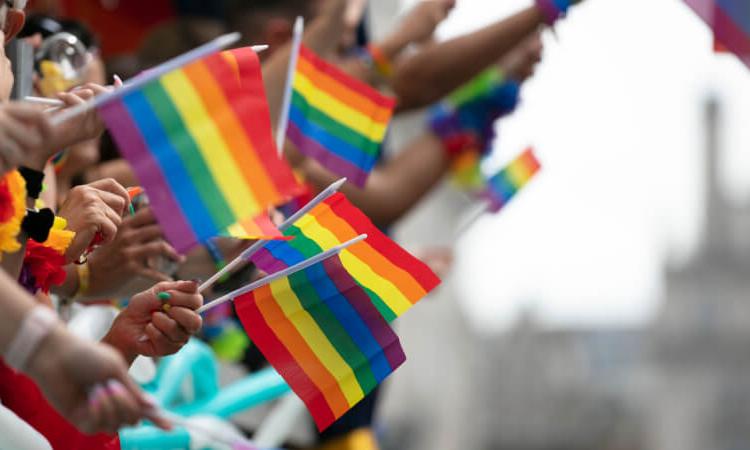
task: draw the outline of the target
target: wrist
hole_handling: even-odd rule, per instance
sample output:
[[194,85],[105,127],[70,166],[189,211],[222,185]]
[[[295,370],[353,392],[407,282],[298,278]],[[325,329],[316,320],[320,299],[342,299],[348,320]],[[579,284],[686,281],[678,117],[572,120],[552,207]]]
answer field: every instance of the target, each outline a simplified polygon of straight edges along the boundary
[[121,333],[119,323],[121,322],[118,320],[120,316],[117,317],[113,323],[107,334],[102,338],[101,342],[106,344],[116,349],[127,363],[129,366],[135,360],[138,355],[138,353],[135,348],[135,344],[128,339],[126,333]]
[[70,336],[63,325],[58,325],[42,342],[38,350],[33,356],[29,363],[25,373],[36,381],[48,380],[52,377],[59,376],[60,360],[65,351]]
[[410,43],[410,41],[406,39],[400,39],[395,37],[393,38],[387,38],[380,42],[375,44],[371,44],[371,46],[374,46],[380,49],[384,57],[391,61],[395,60],[398,56]]
[[38,375],[45,372],[47,367],[54,364],[52,360],[59,354],[61,343],[64,339],[66,331],[62,324],[51,309],[43,306],[36,306],[26,313],[13,339],[3,355],[6,363],[17,370],[26,372],[32,375]]
[[80,284],[79,280],[80,276],[77,270],[77,266],[73,264],[69,264],[64,267],[66,273],[66,277],[65,281],[62,285],[53,287],[52,292],[62,298],[70,300],[75,298],[79,295],[80,289]]

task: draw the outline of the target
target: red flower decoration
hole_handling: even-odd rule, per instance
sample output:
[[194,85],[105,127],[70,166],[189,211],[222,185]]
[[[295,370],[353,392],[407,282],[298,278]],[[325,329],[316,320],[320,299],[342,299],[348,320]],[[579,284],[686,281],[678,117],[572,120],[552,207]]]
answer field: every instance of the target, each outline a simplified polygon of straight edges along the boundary
[[26,253],[24,261],[24,267],[34,279],[36,287],[46,294],[49,293],[51,286],[59,286],[63,284],[66,278],[66,273],[63,268],[65,264],[65,256],[50,248],[31,240],[27,240]]
[[13,215],[14,211],[13,197],[10,191],[9,185],[6,177],[0,180],[0,222],[4,223],[11,219]]

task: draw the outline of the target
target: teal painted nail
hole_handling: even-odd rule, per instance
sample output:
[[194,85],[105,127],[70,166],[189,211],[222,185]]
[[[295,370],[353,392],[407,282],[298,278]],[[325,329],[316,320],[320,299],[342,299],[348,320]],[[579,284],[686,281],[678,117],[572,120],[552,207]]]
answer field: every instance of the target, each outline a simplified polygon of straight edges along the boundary
[[161,292],[157,294],[158,299],[162,300],[163,301],[169,300],[171,298],[171,294],[170,294],[167,292]]
[[134,207],[131,202],[131,204],[129,206],[129,211],[131,216],[134,216],[136,213]]

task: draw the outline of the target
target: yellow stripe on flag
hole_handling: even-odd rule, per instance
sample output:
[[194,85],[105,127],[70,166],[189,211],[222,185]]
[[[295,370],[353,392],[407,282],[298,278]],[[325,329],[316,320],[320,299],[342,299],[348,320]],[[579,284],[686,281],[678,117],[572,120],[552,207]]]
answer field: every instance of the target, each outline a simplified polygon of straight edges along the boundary
[[232,210],[235,217],[242,218],[255,215],[262,210],[252,193],[244,182],[244,177],[237,166],[229,148],[216,125],[212,116],[208,114],[202,101],[187,77],[182,71],[174,71],[164,76],[161,83],[172,100],[182,119],[198,147],[209,168],[211,175],[217,183]]
[[382,142],[386,133],[388,124],[376,122],[370,117],[360,111],[345,104],[338,99],[321,90],[317,89],[311,81],[303,74],[298,72],[295,76],[294,89],[300,93],[307,101],[310,105],[329,116],[334,120],[341,123],[374,142]]
[[289,283],[289,279],[285,277],[271,283],[270,288],[277,303],[287,318],[295,327],[321,362],[338,381],[342,391],[351,407],[363,398],[364,394],[352,369],[344,360],[320,328],[316,322],[304,308]]
[[[360,259],[346,248],[340,255],[341,260],[343,265],[356,281],[379,296],[398,317],[410,309],[413,305],[400,289],[388,279],[379,275],[365,262]],[[313,215],[305,215],[295,226],[302,230],[306,236],[314,241],[323,249],[330,249],[342,243],[331,231],[321,225]],[[354,245],[369,245],[366,241]]]

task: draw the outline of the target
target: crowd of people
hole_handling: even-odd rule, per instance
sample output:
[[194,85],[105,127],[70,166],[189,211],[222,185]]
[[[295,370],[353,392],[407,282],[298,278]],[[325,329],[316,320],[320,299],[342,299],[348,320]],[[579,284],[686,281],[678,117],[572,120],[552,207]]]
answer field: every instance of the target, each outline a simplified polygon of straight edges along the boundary
[[[121,86],[123,80],[231,30],[241,31],[244,44],[261,43],[270,45],[261,55],[266,92],[272,119],[279,118],[290,58],[293,23],[297,16],[306,17],[305,45],[351,75],[397,98],[396,114],[426,109],[423,133],[406,146],[381,159],[363,188],[347,183],[341,191],[383,230],[394,224],[450,173],[457,160],[470,151],[481,156],[492,148],[495,121],[516,109],[521,84],[530,77],[542,56],[541,31],[563,17],[575,0],[537,0],[535,4],[471,33],[440,42],[433,35],[455,6],[455,0],[423,0],[402,16],[390,32],[376,42],[367,38],[366,1],[336,0],[154,1],[150,2],[48,1],[3,0],[0,4],[0,28],[6,43],[22,39],[35,53],[32,77],[33,95],[61,100],[63,107],[45,106],[11,97],[15,77],[24,76],[3,53],[0,57],[0,245],[2,270],[0,274],[0,396],[2,416],[13,418],[14,428],[0,434],[0,443],[11,448],[89,449],[118,448],[117,430],[147,420],[167,429],[172,425],[158,415],[152,401],[128,375],[128,368],[139,355],[158,358],[178,352],[193,336],[202,336],[202,317],[195,311],[205,302],[198,283],[214,274],[218,262],[232,259],[250,243],[222,238],[182,256],[168,243],[148,203],[134,194],[138,182],[129,165],[118,153],[95,109],[55,125],[55,115]],[[73,303],[85,305],[114,299],[127,299],[101,342],[78,338],[66,328],[65,320]],[[319,437],[319,444],[325,446],[355,431],[372,429],[377,390]],[[283,155],[314,195],[340,177],[298,151],[287,139]],[[44,58],[61,32],[74,37],[81,55],[64,57],[52,65]],[[250,370],[263,362],[249,349],[243,360]],[[249,269],[228,280],[229,284],[260,276]],[[427,255],[427,262],[444,269],[446,255]],[[32,428],[37,438],[33,443],[14,441],[14,432],[27,439]],[[128,40],[122,38],[122,26],[130,26]],[[460,90],[471,84],[484,89]],[[367,448],[377,448],[373,437]]]

